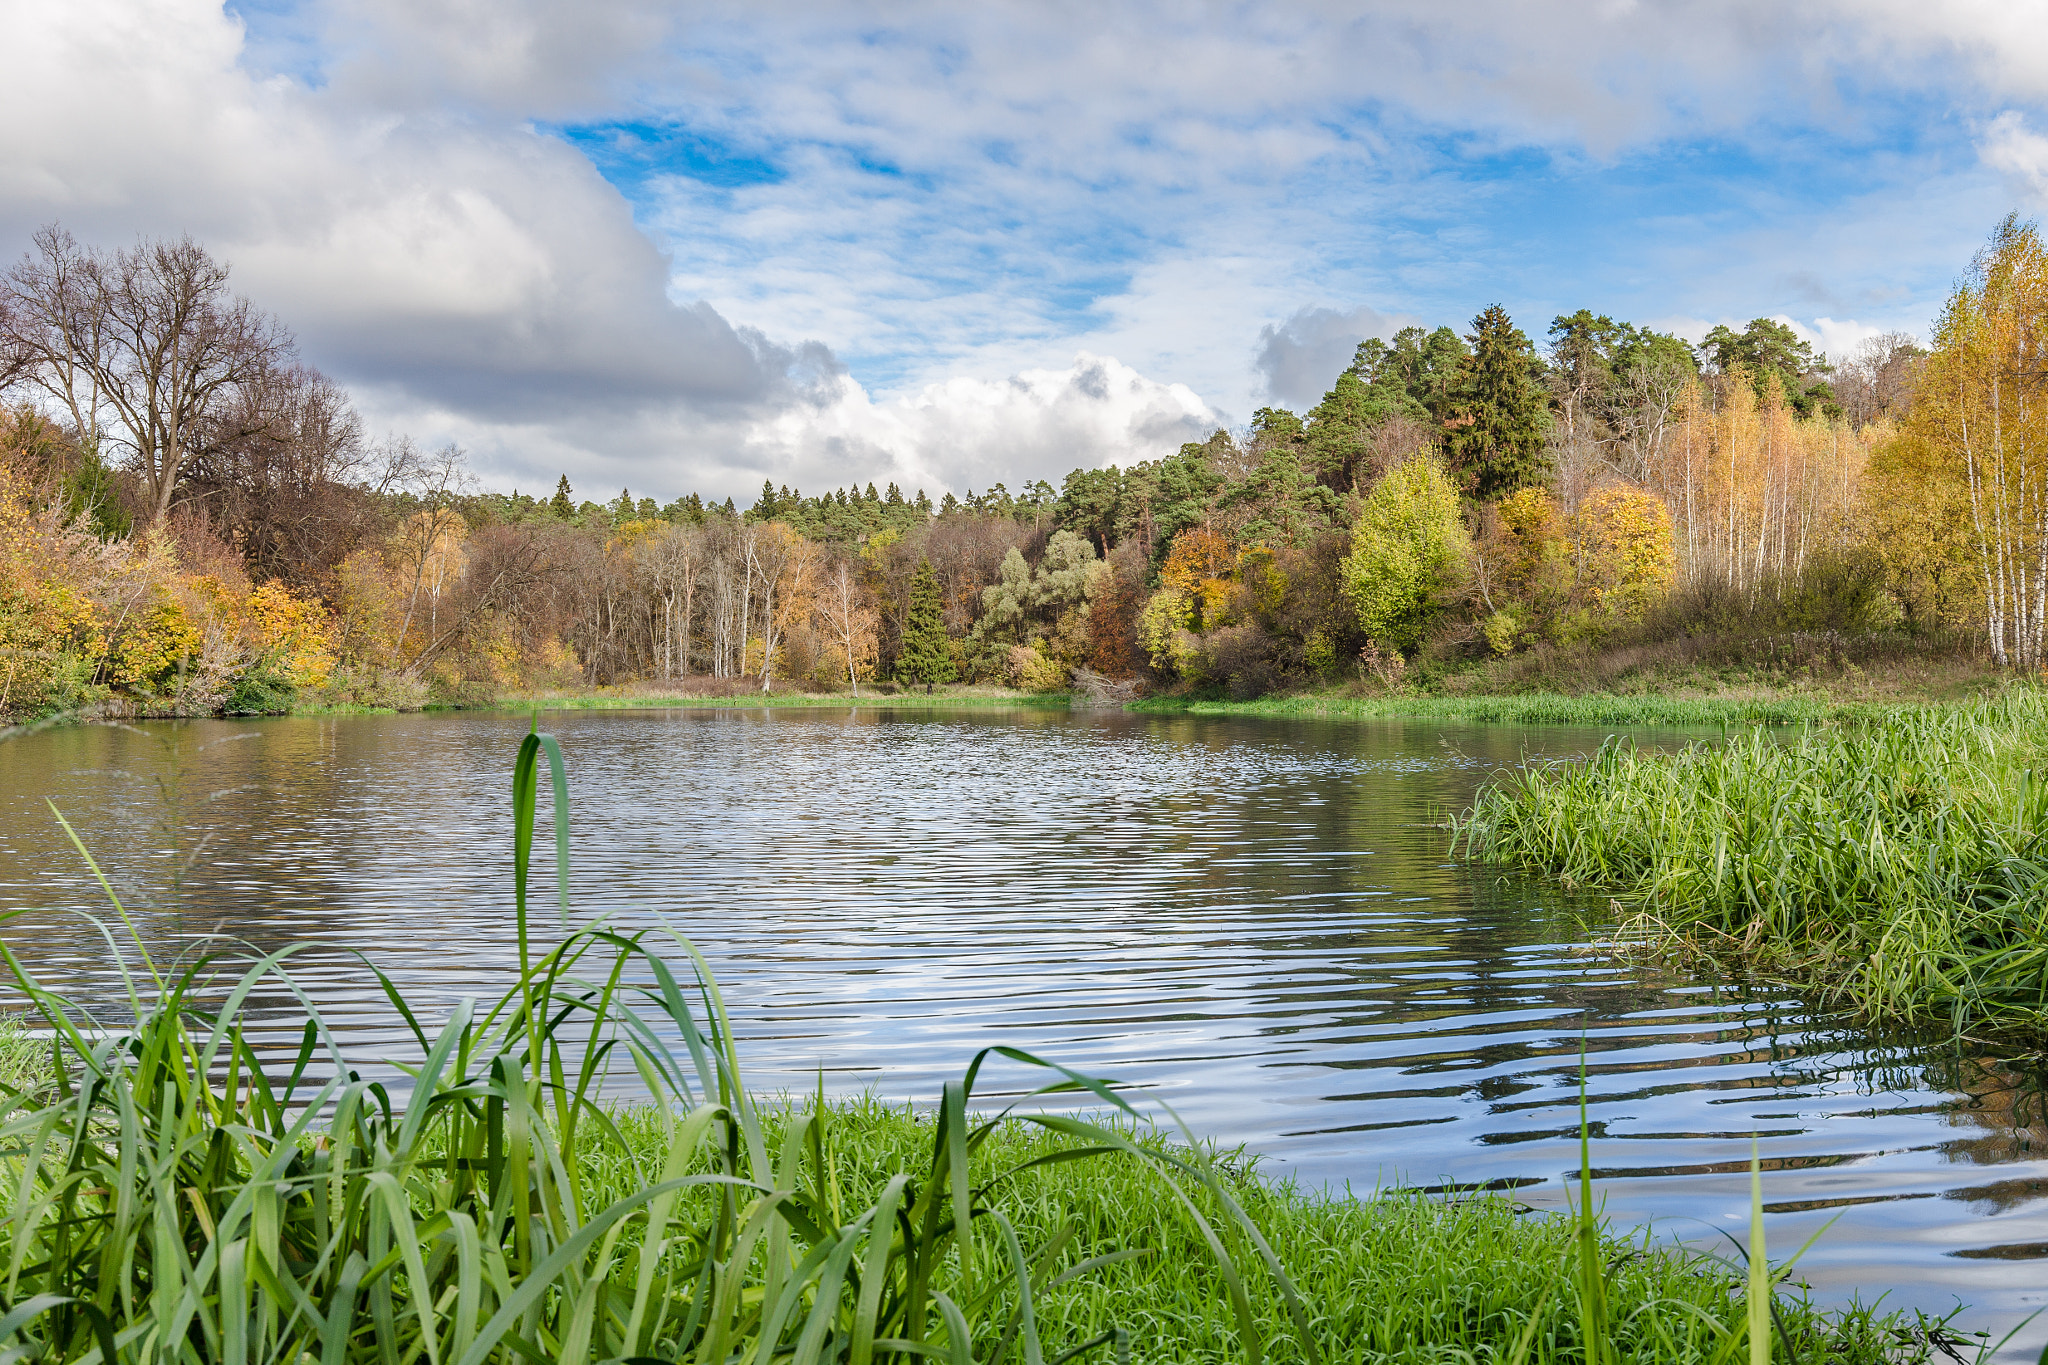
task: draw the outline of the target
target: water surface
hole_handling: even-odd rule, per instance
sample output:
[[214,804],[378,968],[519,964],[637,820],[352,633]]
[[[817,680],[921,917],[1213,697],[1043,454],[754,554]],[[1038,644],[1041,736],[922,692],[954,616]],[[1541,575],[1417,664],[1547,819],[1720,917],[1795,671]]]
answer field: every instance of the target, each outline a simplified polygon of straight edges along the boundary
[[[1265,1153],[1268,1171],[1316,1184],[1488,1184],[1549,1209],[1577,1164],[1578,1046],[1588,1037],[1593,1150],[1610,1217],[1703,1243],[1746,1222],[1749,1135],[1762,1134],[1771,1245],[1782,1254],[1839,1214],[1802,1266],[1820,1298],[1875,1297],[1937,1313],[1970,1302],[1969,1326],[1999,1332],[2048,1301],[2048,1130],[2017,1117],[2009,1066],[1876,1038],[1785,993],[1746,993],[1619,963],[1595,950],[1542,882],[1509,883],[1449,858],[1442,823],[1499,765],[1592,749],[1604,733],[1588,729],[1009,711],[578,711],[547,716],[567,755],[574,821],[572,892],[579,915],[672,924],[705,949],[732,1000],[753,1085],[930,1099],[979,1047],[1002,1042],[1146,1087],[1207,1134]],[[116,980],[105,944],[72,910],[97,906],[99,893],[42,803],[53,798],[108,867],[157,951],[172,954],[222,932],[263,949],[315,941],[296,971],[354,1047],[373,1057],[405,1046],[352,949],[434,1002],[501,990],[512,965],[508,776],[524,717],[430,715],[54,728],[0,744],[0,906],[22,909],[3,933],[47,978],[86,999],[111,1000]]]

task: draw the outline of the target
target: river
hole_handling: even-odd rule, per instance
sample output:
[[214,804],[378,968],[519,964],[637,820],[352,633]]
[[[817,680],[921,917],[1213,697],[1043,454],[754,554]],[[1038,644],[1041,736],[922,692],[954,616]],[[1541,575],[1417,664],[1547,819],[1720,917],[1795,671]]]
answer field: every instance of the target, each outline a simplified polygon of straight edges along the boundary
[[[1587,1040],[1594,1163],[1610,1219],[1706,1246],[1746,1224],[1750,1134],[1761,1134],[1771,1250],[1783,1256],[1833,1216],[1799,1274],[1823,1302],[1861,1296],[1939,1314],[1969,1303],[1962,1326],[1999,1333],[2048,1302],[2048,1132],[2004,1061],[1874,1036],[1787,993],[1729,989],[1611,960],[1540,882],[1509,882],[1449,857],[1442,823],[1501,765],[1589,751],[1604,735],[1593,729],[1074,713],[1049,709],[552,711],[569,769],[575,913],[635,926],[666,920],[703,948],[731,1001],[752,1087],[928,1099],[983,1045],[1004,1043],[1142,1087],[1207,1135],[1263,1153],[1266,1172],[1316,1186],[1492,1185],[1537,1208],[1559,1207],[1577,1162],[1579,1045]],[[155,952],[175,956],[220,933],[264,950],[311,941],[294,972],[361,1056],[400,1053],[406,1043],[353,951],[367,955],[432,1005],[502,989],[513,960],[508,789],[523,716],[467,713],[56,727],[0,742],[0,906],[17,912],[0,932],[46,981],[100,1006],[117,999],[115,964],[84,912],[105,902],[44,803],[53,800],[104,864]],[[2030,1360],[2048,1334],[2047,1314],[2005,1354]],[[1012,1066],[993,1074],[996,1089],[1029,1080]]]

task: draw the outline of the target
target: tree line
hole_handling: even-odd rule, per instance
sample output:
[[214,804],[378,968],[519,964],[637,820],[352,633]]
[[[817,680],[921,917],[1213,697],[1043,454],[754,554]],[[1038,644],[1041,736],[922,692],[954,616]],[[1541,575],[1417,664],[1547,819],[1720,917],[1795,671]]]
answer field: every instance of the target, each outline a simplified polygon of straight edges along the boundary
[[1892,334],[1831,359],[1770,318],[1688,341],[1585,310],[1553,318],[1538,344],[1496,305],[1470,322],[1367,340],[1307,413],[1270,408],[1169,456],[963,495],[860,483],[814,495],[765,482],[751,507],[701,497],[579,499],[566,473],[550,494],[481,491],[459,450],[369,437],[343,389],[303,361],[285,324],[231,290],[228,268],[190,239],[97,250],[49,226],[0,285],[0,715],[89,707],[156,714],[469,699],[512,688],[621,685],[832,689],[974,681],[1056,692],[1092,676],[1163,690],[1247,694],[1350,677],[1394,682],[1538,649],[1599,648],[1691,593],[1773,610],[1780,629],[1979,633],[2001,662],[2037,667],[2048,630],[2048,479],[2037,337],[2048,308],[2036,229],[2003,223],[1936,326],[1932,351]]

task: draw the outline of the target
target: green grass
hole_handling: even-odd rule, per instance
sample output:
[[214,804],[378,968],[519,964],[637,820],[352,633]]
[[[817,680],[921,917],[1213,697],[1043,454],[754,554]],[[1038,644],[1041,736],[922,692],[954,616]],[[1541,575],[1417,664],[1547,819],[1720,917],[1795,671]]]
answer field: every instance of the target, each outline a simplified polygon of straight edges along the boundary
[[1505,773],[1455,825],[1454,845],[1471,857],[1547,872],[1576,887],[1612,893],[1624,911],[1640,911],[1654,942],[1701,949],[1814,987],[1873,1015],[1939,1021],[1953,1028],[2048,1033],[2048,785],[2036,775],[2048,749],[2048,703],[2036,692],[1972,706],[1900,710],[1861,726],[1811,729],[1793,738],[1750,733],[1668,754],[1643,753],[1613,738],[1587,763],[1531,766]]
[[[1512,1360],[1525,1338],[1524,1362],[1578,1362],[1585,1338],[1582,1258],[1591,1249],[1609,1358],[1653,1362],[1746,1359],[1744,1269],[1661,1248],[1643,1236],[1617,1237],[1590,1218],[1525,1212],[1495,1195],[1445,1199],[1408,1191],[1331,1193],[1264,1179],[1244,1153],[1210,1153],[1208,1157],[1294,1280],[1313,1317],[1318,1350],[1330,1362],[1428,1362],[1449,1359]],[[1034,1304],[1045,1341],[1081,1342],[1119,1325],[1131,1333],[1137,1358],[1222,1362],[1243,1355],[1231,1302],[1197,1231],[1166,1186],[1133,1163],[1030,1164],[1072,1152],[1073,1144],[1054,1132],[1012,1120],[999,1125],[982,1151],[992,1168],[1027,1168],[1006,1189],[1002,1208],[1025,1246],[1043,1246],[1071,1234],[1065,1255],[1074,1262],[1140,1247],[1146,1253],[1054,1288]],[[1785,1358],[1841,1362],[1915,1359],[1932,1323],[1903,1316],[1818,1311],[1775,1273]],[[871,1199],[886,1175],[914,1163],[931,1142],[933,1115],[869,1099],[831,1107],[831,1153],[851,1205]],[[1247,1286],[1257,1331],[1275,1357],[1294,1358],[1289,1316],[1270,1279]],[[652,1151],[659,1143],[646,1119],[630,1114],[620,1122],[628,1143]],[[778,1134],[806,1107],[785,1101],[764,1111],[764,1128]],[[1186,1151],[1128,1123],[1115,1125],[1148,1149]],[[631,1176],[622,1161],[608,1179],[627,1189]]]
[[394,715],[399,713],[395,707],[375,706],[349,702],[326,703],[316,702],[294,703],[287,714],[294,716],[307,717],[350,715]]
[[1390,696],[1386,697],[1308,696],[1271,697],[1238,702],[1155,699],[1133,704],[1129,709],[1140,712],[1287,717],[1333,717],[1537,725],[1703,727],[1721,725],[1788,725],[1817,721],[1869,721],[1903,709],[1893,704],[1840,702],[1811,697],[1672,697],[1649,694],[1602,694],[1574,695],[1536,694],[1489,696]]
[[[538,734],[522,743],[513,786],[518,977],[497,1000],[463,1004],[431,1028],[391,980],[370,971],[420,1050],[407,1087],[364,1080],[315,1011],[294,1056],[250,1041],[246,1002],[261,983],[289,984],[290,948],[221,979],[213,961],[161,965],[138,945],[127,972],[129,1023],[95,1033],[3,943],[0,955],[54,1037],[0,1036],[0,1055],[24,1071],[0,1091],[0,1175],[10,1191],[0,1295],[0,1359],[198,1365],[483,1365],[487,1362],[770,1362],[1177,1360],[1607,1362],[1768,1360],[1759,1296],[1777,1303],[1779,1344],[1803,1359],[1855,1362],[1926,1356],[1926,1337],[1901,1320],[1813,1312],[1761,1268],[1744,1297],[1739,1274],[1607,1234],[1583,1182],[1575,1217],[1524,1217],[1497,1199],[1331,1198],[1261,1181],[1241,1157],[1217,1155],[1185,1128],[1152,1128],[1112,1085],[1003,1047],[983,1051],[928,1113],[876,1104],[756,1103],[747,1092],[722,997],[695,949],[674,936],[618,934],[601,924],[568,931],[566,783],[555,744]],[[531,932],[528,887],[542,757],[553,785],[561,942],[542,949]],[[995,1066],[1015,1105],[984,1117],[976,1089]],[[653,1100],[623,1111],[606,1103],[606,1083],[633,1076]]]
[[886,694],[864,691],[860,695],[744,692],[731,696],[665,695],[654,692],[637,693],[507,694],[496,698],[490,709],[519,711],[548,710],[654,709],[691,707],[733,709],[831,707],[893,708],[1024,707],[1063,709],[1069,704],[1066,694],[1039,694],[1003,689],[940,689],[929,696],[921,691]]

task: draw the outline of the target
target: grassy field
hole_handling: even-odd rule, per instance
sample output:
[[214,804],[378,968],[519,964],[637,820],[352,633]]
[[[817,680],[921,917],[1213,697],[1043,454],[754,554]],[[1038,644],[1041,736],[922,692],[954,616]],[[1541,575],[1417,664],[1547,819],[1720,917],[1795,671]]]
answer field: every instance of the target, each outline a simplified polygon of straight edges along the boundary
[[1670,754],[1641,753],[1613,739],[1588,763],[1531,766],[1504,774],[1456,824],[1455,845],[1469,856],[1553,874],[1571,886],[1612,893],[1649,944],[1709,954],[1817,988],[1872,1015],[1942,1022],[1956,1029],[2048,1034],[2048,786],[2037,773],[2048,752],[2048,701],[2032,691],[1969,707],[1898,709],[1861,726],[1811,729],[1795,738],[1748,734]]
[[1789,725],[1817,721],[1864,721],[1899,710],[1896,704],[1844,702],[1807,696],[1755,697],[1676,697],[1647,694],[1538,694],[1491,696],[1386,696],[1304,695],[1262,698],[1239,702],[1154,699],[1133,704],[1129,709],[1140,712],[1283,717],[1320,717],[1540,725],[1703,727],[1721,725]]
[[[433,1022],[375,974],[420,1058],[400,1088],[365,1079],[315,1012],[293,1051],[251,1042],[246,1002],[260,984],[288,980],[292,949],[228,971],[131,955],[132,1022],[107,1032],[80,1032],[78,1007],[51,994],[4,942],[0,955],[54,1041],[0,1037],[0,1177],[11,1191],[0,1342],[7,1359],[255,1365],[470,1365],[907,1360],[1058,1365],[1065,1360],[1557,1363],[1928,1360],[1942,1334],[1920,1321],[1812,1311],[1763,1257],[1761,1185],[1754,1183],[1747,1274],[1608,1233],[1583,1173],[1573,1216],[1527,1216],[1499,1199],[1340,1198],[1269,1184],[1238,1154],[1216,1154],[1185,1128],[1151,1126],[1113,1085],[1002,1047],[980,1053],[928,1112],[880,1104],[756,1103],[747,1092],[722,998],[697,953],[681,939],[568,928],[566,783],[558,747],[539,735],[522,745],[513,785],[518,977],[498,1000],[465,1003]],[[554,786],[557,908],[529,902],[537,792]],[[652,1101],[624,1110],[605,1103],[606,1080],[631,1075]],[[985,1072],[1000,1067],[1010,1110],[987,1117]],[[533,925],[559,915],[565,937],[542,948]]]

